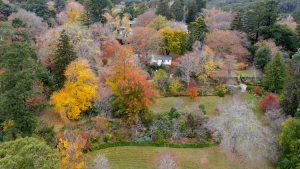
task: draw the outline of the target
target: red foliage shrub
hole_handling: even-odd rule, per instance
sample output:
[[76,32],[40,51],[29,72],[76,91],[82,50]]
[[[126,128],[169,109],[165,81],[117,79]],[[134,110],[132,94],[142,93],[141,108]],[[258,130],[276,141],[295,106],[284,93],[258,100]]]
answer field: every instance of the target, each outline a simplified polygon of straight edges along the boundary
[[260,104],[261,111],[266,112],[268,110],[272,110],[277,109],[281,106],[280,105],[279,99],[277,95],[273,93],[269,93],[266,97],[263,98]]
[[262,94],[262,89],[260,87],[256,86],[254,89],[255,94],[260,95]]

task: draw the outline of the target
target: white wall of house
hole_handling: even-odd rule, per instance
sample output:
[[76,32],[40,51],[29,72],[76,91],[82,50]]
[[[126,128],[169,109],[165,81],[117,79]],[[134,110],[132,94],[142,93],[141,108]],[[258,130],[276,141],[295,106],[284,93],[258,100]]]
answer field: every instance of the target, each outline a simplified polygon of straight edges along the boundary
[[152,56],[151,59],[151,63],[155,63],[160,66],[161,65],[171,65],[172,61],[171,57],[156,57]]

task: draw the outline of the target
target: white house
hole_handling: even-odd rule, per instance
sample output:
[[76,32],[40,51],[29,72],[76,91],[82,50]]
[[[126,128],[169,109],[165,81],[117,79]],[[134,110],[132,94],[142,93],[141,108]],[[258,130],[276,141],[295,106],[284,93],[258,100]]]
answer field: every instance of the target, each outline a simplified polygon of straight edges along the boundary
[[155,63],[160,66],[161,65],[171,65],[172,61],[172,57],[168,55],[152,55],[151,58],[151,64]]

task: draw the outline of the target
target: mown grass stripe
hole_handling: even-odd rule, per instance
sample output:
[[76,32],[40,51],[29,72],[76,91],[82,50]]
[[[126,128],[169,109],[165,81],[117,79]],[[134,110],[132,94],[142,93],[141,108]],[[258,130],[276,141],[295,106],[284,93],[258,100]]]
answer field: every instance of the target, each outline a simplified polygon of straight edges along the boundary
[[139,146],[143,147],[147,146],[152,147],[161,147],[178,148],[202,148],[214,146],[219,144],[220,143],[206,144],[173,144],[163,143],[145,142],[141,143],[129,142],[115,142],[113,143],[97,144],[92,146],[92,151],[109,148],[112,147],[130,146]]

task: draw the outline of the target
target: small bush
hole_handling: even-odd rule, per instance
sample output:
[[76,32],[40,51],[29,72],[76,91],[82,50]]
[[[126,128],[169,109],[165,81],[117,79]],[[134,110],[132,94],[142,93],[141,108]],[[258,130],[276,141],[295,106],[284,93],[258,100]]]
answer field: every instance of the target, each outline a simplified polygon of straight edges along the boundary
[[216,89],[216,95],[220,97],[224,97],[228,90],[227,89],[226,85],[222,84],[221,84],[217,86],[216,85],[215,91]]
[[262,93],[262,89],[260,87],[256,86],[254,89],[254,93],[260,96]]
[[206,105],[201,104],[200,103],[199,108],[202,112],[205,116],[207,113],[205,106]]
[[125,140],[125,135],[122,133],[116,133],[116,139],[119,143],[120,142]]
[[105,67],[107,65],[108,61],[107,59],[102,59],[102,63]]
[[143,124],[147,126],[149,126],[153,121],[155,117],[155,114],[153,112],[146,109],[144,110],[143,111],[139,113],[139,117]]
[[90,138],[90,143],[93,144],[98,144],[99,142],[99,136],[95,136]]
[[112,139],[112,134],[108,134],[110,133],[106,134],[105,133],[104,142],[106,143],[110,142]]

